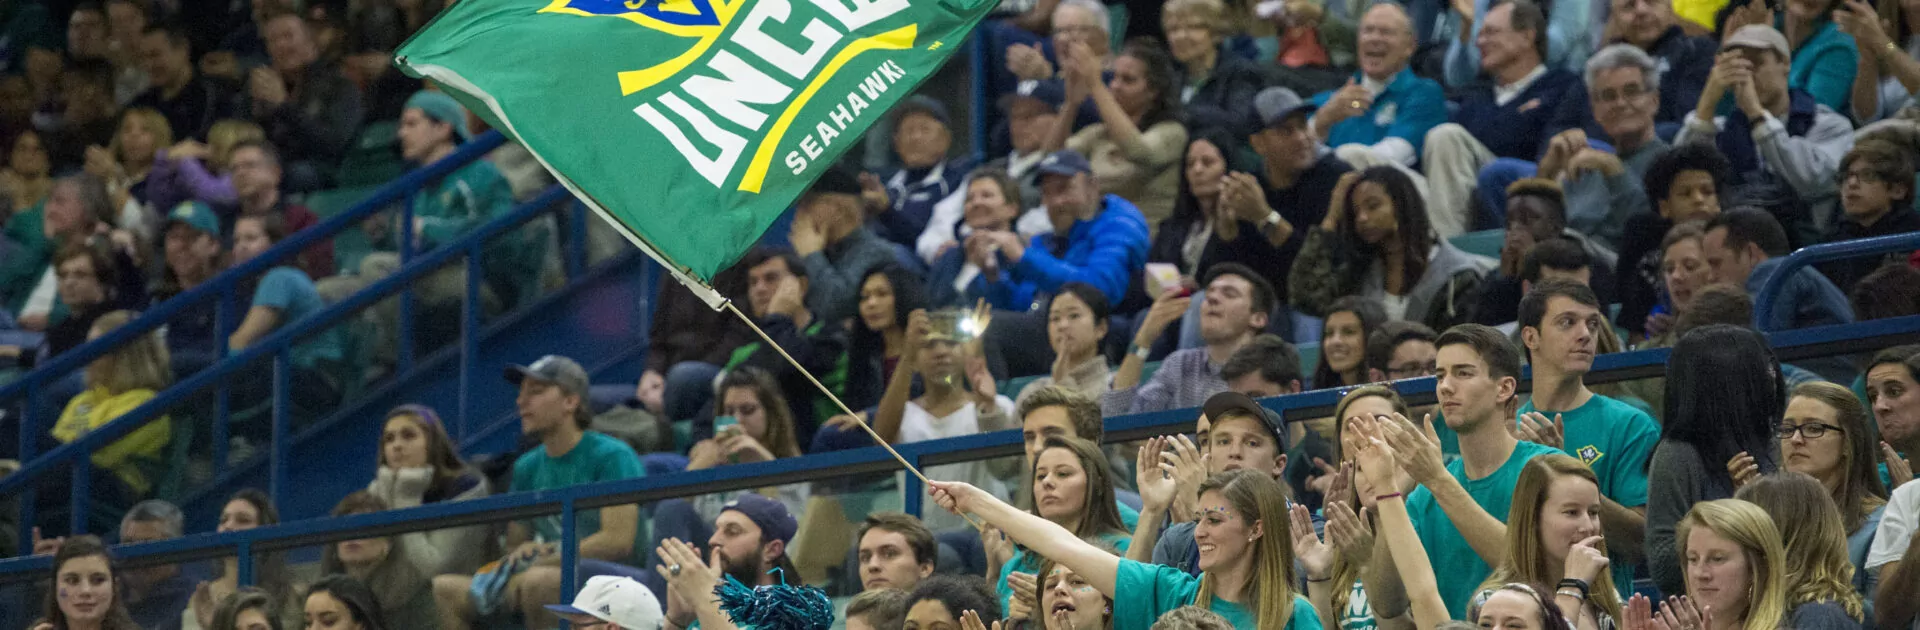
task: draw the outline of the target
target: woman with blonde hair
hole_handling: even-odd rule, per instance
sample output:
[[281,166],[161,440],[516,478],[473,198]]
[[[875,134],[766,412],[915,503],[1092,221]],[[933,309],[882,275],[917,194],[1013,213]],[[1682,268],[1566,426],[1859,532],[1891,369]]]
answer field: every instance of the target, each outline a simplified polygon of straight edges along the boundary
[[243,143],[265,141],[264,132],[257,124],[241,119],[224,119],[214,123],[207,134],[208,140],[204,144],[188,137],[160,151],[147,178],[146,198],[155,208],[170,208],[183,201],[198,200],[216,206],[231,206],[239,203],[232,181],[231,157],[235,148]]
[[[1782,422],[1777,430],[1784,469],[1808,475],[1823,487],[1838,511],[1846,541],[1847,557],[1853,568],[1852,586],[1866,601],[1867,610],[1871,612],[1877,573],[1864,568],[1890,494],[1878,473],[1879,452],[1867,410],[1847,387],[1817,380],[1793,388]],[[1750,456],[1742,452],[1728,464],[1736,484],[1744,485],[1759,478],[1759,472]]]
[[1515,583],[1531,585],[1537,592],[1553,592],[1552,602],[1577,630],[1597,630],[1616,627],[1621,615],[1621,602],[1612,582],[1601,524],[1601,499],[1597,476],[1590,468],[1570,456],[1555,453],[1534,458],[1525,465],[1515,486],[1513,505],[1508,516],[1505,561],[1493,571],[1474,602],[1482,602],[1503,585]]
[[[139,337],[90,363],[84,372],[85,390],[70,400],[49,434],[61,444],[69,443],[143,405],[173,382],[168,351],[156,332]],[[97,472],[92,477],[95,502],[125,508],[150,492],[153,480],[149,479],[141,463],[159,461],[171,438],[169,417],[158,416],[114,443],[93,452],[91,462]],[[137,314],[120,309],[100,316],[89,331],[88,340],[95,339],[129,323]],[[64,507],[70,495],[65,489],[42,487],[38,495],[43,503],[50,501]],[[47,523],[47,512],[42,511],[41,523]]]
[[1265,75],[1254,63],[1222,48],[1226,38],[1234,34],[1232,30],[1233,16],[1223,0],[1169,0],[1162,8],[1161,19],[1165,36],[1176,67],[1176,81],[1187,119],[1196,128],[1215,127],[1224,129],[1242,141],[1262,127],[1253,106],[1256,94],[1268,84]]
[[1797,628],[1857,628],[1867,618],[1863,597],[1853,589],[1854,568],[1847,558],[1847,537],[1838,510],[1826,488],[1811,476],[1790,470],[1767,475],[1743,486],[1736,494],[1736,498],[1754,503],[1770,515],[1781,536],[1784,555],[1785,591],[1791,626]]
[[1038,554],[1053,559],[1087,580],[1088,585],[1114,600],[1113,622],[1118,630],[1145,630],[1163,613],[1194,603],[1221,614],[1241,630],[1317,630],[1321,624],[1310,603],[1292,590],[1295,580],[1286,492],[1268,472],[1242,469],[1214,475],[1199,487],[1200,520],[1194,535],[1200,551],[1198,578],[1174,567],[1148,564],[1121,558],[1078,538],[1059,524],[1015,508],[985,491],[962,482],[934,482],[930,490],[936,503],[953,514],[972,514]]
[[1686,596],[1668,601],[1682,609],[1704,610],[1711,615],[1711,624],[1697,630],[1778,630],[1786,621],[1786,558],[1779,531],[1764,509],[1752,503],[1736,499],[1722,499],[1698,502],[1676,525],[1675,550],[1685,573]]
[[85,170],[107,182],[114,208],[125,208],[146,202],[146,181],[161,149],[173,144],[173,132],[164,115],[151,108],[132,108],[123,113],[118,129],[107,148],[89,147],[86,152]]
[[[1306,572],[1307,595],[1327,627],[1346,629],[1373,628],[1393,620],[1410,623],[1405,613],[1397,617],[1377,618],[1369,601],[1367,583],[1378,576],[1366,569],[1373,560],[1379,496],[1400,491],[1395,487],[1376,487],[1358,459],[1361,442],[1349,440],[1347,420],[1357,418],[1363,423],[1396,414],[1411,415],[1405,401],[1390,387],[1375,384],[1362,386],[1349,391],[1336,406],[1334,443],[1337,460],[1341,462],[1340,471],[1312,479],[1309,484],[1320,490],[1325,498],[1322,510],[1327,519],[1325,540],[1314,537],[1307,507],[1297,504],[1293,509],[1294,550]],[[1402,480],[1406,487],[1411,487],[1411,480]]]

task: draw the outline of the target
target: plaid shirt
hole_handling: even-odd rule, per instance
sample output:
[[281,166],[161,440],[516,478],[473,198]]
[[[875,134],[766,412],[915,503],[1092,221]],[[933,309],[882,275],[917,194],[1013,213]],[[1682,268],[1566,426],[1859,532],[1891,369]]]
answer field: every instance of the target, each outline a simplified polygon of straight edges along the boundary
[[1202,406],[1211,395],[1229,390],[1220,373],[1220,366],[1211,365],[1206,347],[1176,351],[1165,358],[1148,382],[1130,388],[1110,390],[1101,396],[1100,401],[1103,415],[1109,417],[1126,414],[1141,413]]

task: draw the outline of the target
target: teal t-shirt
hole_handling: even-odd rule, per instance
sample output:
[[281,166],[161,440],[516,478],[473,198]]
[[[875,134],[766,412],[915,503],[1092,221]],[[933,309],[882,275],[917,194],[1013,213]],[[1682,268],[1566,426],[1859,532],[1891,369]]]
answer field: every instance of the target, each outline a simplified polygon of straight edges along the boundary
[[[1016,571],[1033,573],[1037,571],[1042,559],[1023,548],[1018,548],[1008,562],[1003,564],[995,584],[996,591],[1003,611],[1007,610],[1013,593],[1008,582],[1009,575]],[[1128,553],[1130,545],[1130,536],[1122,535],[1105,535],[1099,537],[1102,541],[1112,545],[1122,554]],[[1043,578],[1040,585],[1044,588]]]
[[[1435,570],[1448,577],[1439,581],[1439,590],[1451,618],[1464,619],[1469,601],[1478,587],[1491,574],[1491,569],[1464,539],[1427,488],[1423,486],[1415,490],[1407,500],[1409,515]],[[1447,470],[1482,509],[1503,523],[1507,520],[1515,487],[1525,464],[1536,456],[1559,452],[1550,447],[1523,441],[1518,443],[1507,461],[1490,475],[1480,479],[1466,479],[1463,460],[1447,464]]]
[[[537,446],[517,459],[512,470],[511,490],[515,492],[556,489],[604,481],[644,477],[644,469],[636,453],[625,442],[598,432],[587,431],[575,447],[561,457],[548,457],[545,447]],[[528,524],[540,540],[552,542],[561,539],[561,523],[558,514],[532,518]],[[597,532],[600,526],[600,514],[598,510],[579,512],[576,523],[578,537],[584,538]]]
[[[1548,417],[1559,415],[1565,426],[1563,451],[1581,461],[1595,472],[1602,495],[1625,507],[1641,507],[1647,503],[1647,484],[1646,465],[1659,438],[1660,428],[1650,415],[1624,401],[1594,393],[1588,402],[1571,411],[1545,412]],[[1612,554],[1610,569],[1617,593],[1631,594],[1634,565],[1623,562],[1618,554]],[[1520,408],[1519,413],[1524,414],[1536,411],[1531,400]]]
[[[312,280],[302,271],[292,266],[273,267],[262,276],[252,298],[251,305],[271,307],[280,312],[280,326],[286,326],[324,308],[325,304]],[[339,362],[343,357],[341,335],[342,329],[338,326],[332,326],[299,340],[292,348],[292,361],[302,368],[317,369],[320,361]]]
[[[1116,574],[1115,591],[1126,595],[1114,598],[1113,630],[1148,630],[1160,616],[1177,608],[1195,603],[1201,579],[1176,568],[1121,559]],[[1227,619],[1238,630],[1259,630],[1254,612],[1240,605],[1216,598],[1203,606]],[[1321,630],[1321,622],[1310,601],[1294,593],[1292,612],[1286,630]]]

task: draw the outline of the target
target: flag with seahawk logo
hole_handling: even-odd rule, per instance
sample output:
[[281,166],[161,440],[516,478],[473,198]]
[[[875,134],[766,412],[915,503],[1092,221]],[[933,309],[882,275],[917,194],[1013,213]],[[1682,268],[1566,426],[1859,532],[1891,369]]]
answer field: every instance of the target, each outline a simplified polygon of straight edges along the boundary
[[496,128],[521,142],[572,192],[650,254],[717,307],[720,301],[703,285],[745,251],[805,189],[891,107],[940,67],[997,0],[458,0],[398,49],[396,63],[408,74],[433,80]]

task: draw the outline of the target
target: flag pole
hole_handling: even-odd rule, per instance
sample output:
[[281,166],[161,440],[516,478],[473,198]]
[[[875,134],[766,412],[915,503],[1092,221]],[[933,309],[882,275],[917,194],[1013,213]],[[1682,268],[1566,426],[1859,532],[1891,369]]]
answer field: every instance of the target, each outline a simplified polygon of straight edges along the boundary
[[[724,302],[724,308],[733,313],[745,323],[813,384],[818,390],[829,398],[841,411],[855,419],[857,425],[916,477],[929,487],[933,487],[933,481],[914,465],[908,461],[892,447],[888,440],[879,435],[860,415],[853,411],[755,323],[753,319],[738,309],[732,300]],[[976,520],[970,515],[962,513],[961,516],[977,529],[984,529],[984,525]]]

